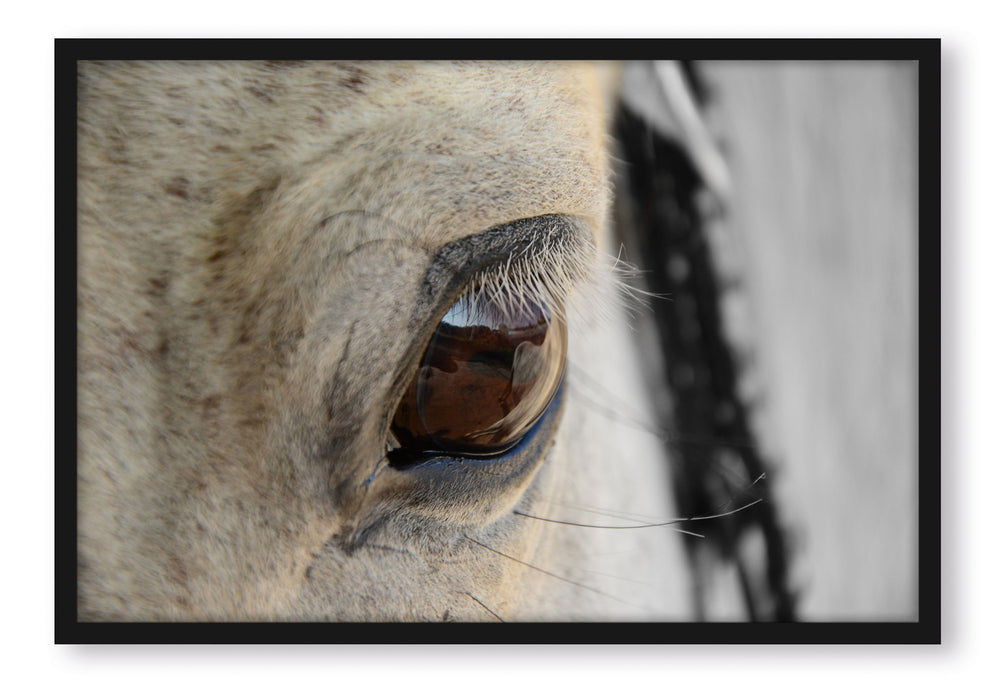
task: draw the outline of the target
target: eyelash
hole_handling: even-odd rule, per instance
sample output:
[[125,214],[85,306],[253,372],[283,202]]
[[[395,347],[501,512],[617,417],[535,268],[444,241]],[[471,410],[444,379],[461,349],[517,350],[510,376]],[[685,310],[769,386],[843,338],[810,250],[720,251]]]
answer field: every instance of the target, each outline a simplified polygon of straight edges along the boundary
[[[565,319],[572,330],[593,326],[630,307],[643,304],[643,298],[653,296],[634,285],[640,273],[630,264],[598,250],[589,237],[574,239],[552,238],[549,244],[529,242],[520,250],[500,262],[475,272],[466,286],[465,300],[470,317],[483,318],[481,305],[493,304],[500,313],[510,316],[535,308],[545,308],[556,317]],[[618,304],[609,304],[606,299],[618,299]]]

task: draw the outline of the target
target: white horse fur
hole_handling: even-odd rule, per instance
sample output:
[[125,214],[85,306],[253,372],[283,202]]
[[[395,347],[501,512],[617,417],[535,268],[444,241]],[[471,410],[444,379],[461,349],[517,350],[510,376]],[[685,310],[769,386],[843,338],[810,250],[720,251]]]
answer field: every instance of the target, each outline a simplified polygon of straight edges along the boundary
[[[569,384],[586,375],[623,398],[625,411],[644,414],[652,410],[638,376],[633,337],[613,286],[598,284],[608,264],[609,163],[605,99],[592,68],[578,64],[175,62],[83,62],[78,73],[78,554],[78,604],[82,620],[679,620],[690,614],[688,574],[678,533],[669,529],[605,530],[563,526],[517,515],[517,511],[554,519],[617,524],[588,509],[638,514],[642,523],[674,516],[663,453],[655,438],[592,410],[576,391],[565,392],[563,417],[538,466],[510,483],[484,481],[484,462],[452,486],[444,475],[420,479],[383,461],[390,415],[438,319],[469,283],[462,274],[484,250],[452,246],[508,223],[556,214],[570,226],[567,234],[499,277],[498,267],[471,275],[514,299],[528,296],[569,309]],[[611,312],[580,318],[580,307],[589,300]],[[439,273],[435,263],[441,250],[451,251]]]

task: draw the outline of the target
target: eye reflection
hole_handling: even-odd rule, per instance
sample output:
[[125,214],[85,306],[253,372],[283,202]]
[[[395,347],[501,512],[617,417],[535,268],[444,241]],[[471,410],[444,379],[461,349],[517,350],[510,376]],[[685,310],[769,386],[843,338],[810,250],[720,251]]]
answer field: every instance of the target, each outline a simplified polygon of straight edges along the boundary
[[566,327],[562,318],[554,318],[546,306],[533,303],[519,304],[505,311],[481,293],[475,292],[459,299],[442,319],[395,413],[391,431],[402,446],[408,451],[478,454],[496,454],[512,448],[540,418],[552,399],[560,383],[566,359]]

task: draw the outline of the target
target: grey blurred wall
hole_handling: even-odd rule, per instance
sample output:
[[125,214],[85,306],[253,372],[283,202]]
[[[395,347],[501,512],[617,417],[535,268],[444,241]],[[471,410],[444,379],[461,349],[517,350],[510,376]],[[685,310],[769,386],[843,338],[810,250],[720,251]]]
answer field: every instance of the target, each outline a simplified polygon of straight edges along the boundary
[[720,246],[728,266],[743,275],[742,300],[732,317],[733,329],[754,349],[749,381],[761,401],[756,424],[769,454],[780,466],[777,482],[786,521],[795,536],[794,581],[800,592],[799,612],[806,619],[847,620],[915,619],[917,614],[917,205],[917,72],[915,63],[733,63],[701,64],[702,73],[712,87],[711,120],[723,143],[734,187]]

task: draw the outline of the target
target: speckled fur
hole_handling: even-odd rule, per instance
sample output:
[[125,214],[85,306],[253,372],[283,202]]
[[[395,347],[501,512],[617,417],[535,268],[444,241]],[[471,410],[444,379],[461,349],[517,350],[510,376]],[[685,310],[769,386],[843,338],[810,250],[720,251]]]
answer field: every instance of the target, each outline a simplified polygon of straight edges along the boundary
[[[400,620],[493,619],[473,596],[510,618],[528,596],[517,581],[527,569],[472,545],[465,533],[523,559],[542,546],[537,524],[511,516],[511,505],[538,497],[551,477],[543,470],[512,493],[480,493],[483,515],[471,522],[436,507],[409,519],[384,512],[362,486],[380,465],[382,423],[395,399],[397,374],[429,317],[419,286],[438,249],[511,220],[562,214],[600,244],[607,210],[606,144],[600,92],[589,68],[573,64],[356,63],[352,64],[114,62],[79,64],[79,302],[79,608],[82,619],[112,620]],[[554,443],[549,459],[561,460],[564,446]]]

